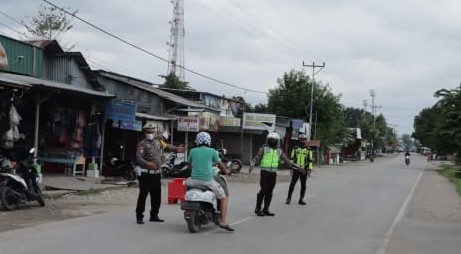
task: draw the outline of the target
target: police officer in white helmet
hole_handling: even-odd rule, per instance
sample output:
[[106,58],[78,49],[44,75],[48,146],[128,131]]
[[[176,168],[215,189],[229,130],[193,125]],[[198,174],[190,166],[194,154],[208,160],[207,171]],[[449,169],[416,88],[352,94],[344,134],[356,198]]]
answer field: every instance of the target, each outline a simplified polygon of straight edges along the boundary
[[[278,146],[280,138],[276,132],[272,132],[267,135],[266,143],[258,151],[257,155],[252,159],[250,169],[250,171],[255,164],[260,164],[260,190],[257,194],[256,207],[254,212],[258,216],[274,216],[275,214],[269,211],[270,204],[272,199],[273,192],[274,186],[275,188],[277,174],[276,173],[279,167],[281,161],[284,161],[285,163],[292,164],[287,156],[283,153],[282,149]],[[263,201],[265,206],[262,208]]]

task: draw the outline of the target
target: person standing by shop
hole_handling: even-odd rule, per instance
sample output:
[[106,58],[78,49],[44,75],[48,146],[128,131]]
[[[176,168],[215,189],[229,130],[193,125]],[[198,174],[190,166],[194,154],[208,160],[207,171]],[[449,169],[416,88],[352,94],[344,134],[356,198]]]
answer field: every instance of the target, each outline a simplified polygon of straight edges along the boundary
[[298,137],[299,144],[293,148],[290,154],[290,157],[293,161],[301,170],[292,170],[292,174],[287,197],[286,202],[287,205],[291,203],[291,199],[294,188],[299,178],[301,184],[300,195],[299,199],[298,204],[302,205],[306,205],[304,198],[306,190],[306,185],[307,177],[309,177],[312,169],[312,152],[306,144],[307,140],[305,134],[300,134]]
[[155,125],[151,123],[148,123],[142,127],[146,138],[139,142],[136,153],[136,162],[138,170],[139,192],[136,209],[136,214],[137,224],[144,224],[143,220],[147,195],[150,194],[151,208],[149,221],[156,222],[163,222],[164,220],[160,219],[158,215],[161,202],[161,174],[160,170],[161,162],[161,155],[162,149],[174,150],[179,153],[184,152],[185,148],[182,146],[172,146],[163,141],[161,135],[156,135],[156,129]]
[[[269,211],[271,200],[272,200],[273,190],[276,184],[277,171],[281,160],[287,163],[292,164],[289,159],[278,145],[280,137],[277,133],[272,132],[267,135],[266,142],[258,151],[257,155],[252,159],[250,166],[250,172],[255,164],[260,164],[260,190],[257,194],[256,207],[254,212],[258,216],[274,216],[275,214]],[[264,206],[262,210],[261,209],[264,200]]]

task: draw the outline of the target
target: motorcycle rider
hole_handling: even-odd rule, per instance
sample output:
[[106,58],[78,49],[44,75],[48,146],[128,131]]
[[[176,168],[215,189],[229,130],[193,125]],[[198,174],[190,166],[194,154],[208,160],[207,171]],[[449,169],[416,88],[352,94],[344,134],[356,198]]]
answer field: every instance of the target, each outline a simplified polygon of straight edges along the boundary
[[160,136],[155,137],[155,132],[156,128],[154,124],[148,123],[143,126],[145,137],[146,138],[138,143],[136,154],[136,163],[138,167],[139,192],[136,209],[136,214],[137,224],[144,224],[143,220],[147,195],[150,194],[151,208],[149,221],[156,222],[163,222],[164,220],[160,219],[158,215],[161,202],[161,173],[159,169],[161,164],[161,155],[162,149],[174,150],[178,152],[184,152],[185,149],[183,145],[179,146],[168,145],[168,144],[164,142]]
[[286,204],[290,204],[293,191],[296,184],[299,178],[301,184],[300,195],[298,203],[300,205],[306,205],[304,198],[306,190],[306,185],[307,177],[309,176],[312,169],[312,150],[306,145],[307,139],[305,134],[301,133],[298,137],[299,144],[293,148],[290,154],[290,157],[293,161],[299,168],[303,169],[302,172],[298,170],[292,170],[292,174],[291,181],[289,186],[288,195],[286,200]]
[[[273,191],[276,184],[276,171],[278,170],[279,164],[281,160],[291,165],[292,164],[287,156],[283,153],[282,149],[278,147],[280,137],[276,132],[272,132],[267,135],[266,142],[258,151],[256,155],[252,160],[250,164],[250,172],[255,164],[260,164],[260,190],[257,194],[256,207],[254,212],[258,216],[275,216],[275,214],[269,211],[270,204],[272,199]],[[264,200],[264,206],[261,211],[261,207]]]
[[234,231],[234,229],[229,226],[227,222],[228,198],[223,187],[214,178],[214,171],[213,166],[215,163],[222,173],[226,174],[230,174],[230,172],[221,161],[216,150],[210,147],[211,145],[211,137],[209,133],[205,132],[199,132],[196,137],[196,147],[190,150],[188,157],[188,161],[191,165],[192,169],[191,177],[187,178],[185,184],[190,187],[199,186],[204,186],[212,190],[220,201],[221,218],[218,226],[229,231]]

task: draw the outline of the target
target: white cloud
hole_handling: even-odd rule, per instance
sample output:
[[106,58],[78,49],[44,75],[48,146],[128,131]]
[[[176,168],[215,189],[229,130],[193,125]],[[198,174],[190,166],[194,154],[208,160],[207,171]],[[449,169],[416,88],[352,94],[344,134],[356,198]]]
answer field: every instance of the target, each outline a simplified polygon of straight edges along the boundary
[[[328,1],[298,0],[277,1],[273,0],[224,0],[220,1],[186,0],[185,5],[185,66],[203,74],[234,85],[264,92],[276,86],[277,79],[290,69],[303,70],[310,76],[311,69],[302,67],[302,62],[326,63],[326,67],[316,75],[316,79],[329,84],[333,92],[342,95],[341,101],[347,106],[362,107],[362,102],[366,99],[371,103],[369,89],[376,89],[376,104],[382,106],[379,110],[400,133],[412,132],[413,117],[425,107],[430,107],[436,101],[432,93],[441,88],[456,88],[461,80],[459,70],[461,63],[461,14],[461,2],[450,0]],[[170,1],[135,0],[130,2],[118,0],[85,1],[55,0],[55,4],[77,10],[80,17],[162,58],[168,59],[167,44],[170,33],[169,21],[172,17],[172,6]],[[75,19],[74,28],[65,41],[76,42],[75,50],[82,51],[96,65],[156,83],[164,81],[157,75],[164,75],[168,69],[165,62],[122,43]],[[266,101],[265,94],[246,92],[220,84],[186,72],[186,78],[194,88],[229,96],[244,95],[252,105]],[[6,0],[1,3],[2,11],[19,20],[34,14],[39,4],[47,4],[41,1],[24,0],[20,1]],[[7,17],[0,15],[0,22],[17,29],[22,29]],[[11,29],[0,25],[0,32],[17,37]]]

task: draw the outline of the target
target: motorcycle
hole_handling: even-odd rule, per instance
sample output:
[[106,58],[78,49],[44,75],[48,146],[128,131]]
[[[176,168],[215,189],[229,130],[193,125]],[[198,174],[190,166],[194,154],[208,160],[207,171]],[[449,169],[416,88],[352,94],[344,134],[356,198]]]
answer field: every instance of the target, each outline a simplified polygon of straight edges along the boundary
[[177,153],[173,152],[167,158],[160,168],[163,177],[185,178],[190,177],[191,173],[191,169],[188,163],[184,161],[178,164],[174,164],[178,156]]
[[136,180],[136,176],[137,177],[134,163],[130,161],[126,161],[120,160],[116,157],[111,157],[104,165],[103,171],[105,176],[115,176],[122,177],[128,181],[132,181]]
[[223,148],[219,149],[218,148],[219,157],[221,158],[221,162],[229,169],[230,169],[232,173],[239,173],[242,167],[242,161],[238,159],[231,159],[225,156],[227,154],[227,150]]
[[[218,225],[220,220],[221,214],[219,210],[220,208],[220,201],[216,197],[215,193],[209,189],[205,187],[197,187],[188,187],[185,196],[185,201],[181,205],[181,209],[184,210],[184,218],[187,224],[188,229],[190,233],[195,233],[199,231],[203,225],[207,225],[209,223],[214,223]],[[219,169],[215,168],[215,180],[219,182],[223,187],[228,196],[228,191],[226,178],[221,174],[219,173]]]
[[408,167],[410,163],[410,157],[411,156],[407,155],[405,157],[405,163]]
[[[39,185],[41,181],[41,177],[38,173],[35,167],[31,155],[29,157],[19,162],[16,166],[16,168],[10,167],[1,167],[0,175],[4,179],[0,183],[0,201],[5,209],[11,211],[16,209],[19,204],[24,204],[30,201],[37,201],[40,206],[45,206],[44,198]],[[31,154],[36,150],[33,148],[28,152]]]

